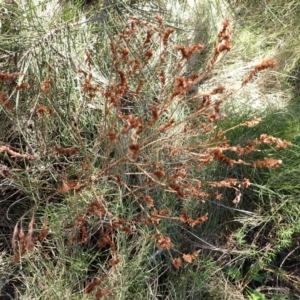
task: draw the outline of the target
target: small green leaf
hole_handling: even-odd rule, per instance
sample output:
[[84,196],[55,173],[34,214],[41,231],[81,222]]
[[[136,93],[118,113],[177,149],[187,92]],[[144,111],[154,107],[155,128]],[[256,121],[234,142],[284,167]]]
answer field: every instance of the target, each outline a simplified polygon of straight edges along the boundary
[[265,295],[262,294],[257,291],[250,289],[252,288],[247,288],[247,291],[248,293],[251,298],[251,300],[266,300],[266,299]]

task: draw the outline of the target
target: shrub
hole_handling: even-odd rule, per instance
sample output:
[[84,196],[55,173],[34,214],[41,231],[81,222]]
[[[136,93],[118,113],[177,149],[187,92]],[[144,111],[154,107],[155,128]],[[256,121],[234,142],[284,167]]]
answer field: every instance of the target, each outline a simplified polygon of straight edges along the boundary
[[[106,269],[106,274],[90,282],[85,289],[87,294],[106,282],[106,288],[97,289],[95,298],[113,296],[112,285],[107,283],[107,273],[122,263],[120,235],[124,233],[131,239],[145,230],[145,236],[155,243],[159,251],[168,251],[175,268],[180,268],[183,262],[191,263],[199,253],[201,249],[191,249],[186,253],[177,253],[171,238],[162,229],[161,222],[180,222],[191,227],[198,226],[209,218],[208,214],[198,216],[185,203],[202,204],[208,197],[222,201],[221,188],[228,188],[234,191],[233,203],[237,206],[242,196],[242,191],[250,185],[249,179],[225,178],[219,182],[207,180],[202,171],[206,165],[219,161],[230,167],[236,164],[257,167],[279,167],[281,160],[270,158],[249,162],[245,158],[250,152],[262,150],[265,145],[274,145],[278,148],[285,148],[290,142],[264,134],[244,145],[230,145],[225,133],[238,127],[253,127],[261,121],[257,118],[244,122],[224,131],[218,130],[218,123],[227,117],[222,111],[222,103],[239,90],[231,90],[221,85],[207,91],[201,91],[201,85],[222,54],[231,50],[231,34],[229,20],[224,20],[210,58],[200,73],[185,74],[185,66],[195,54],[204,48],[203,44],[187,46],[174,44],[171,37],[177,33],[173,28],[166,27],[161,17],[156,15],[153,21],[147,21],[132,16],[129,26],[125,28],[110,41],[110,50],[105,59],[109,67],[106,71],[108,79],[100,82],[95,75],[97,67],[97,54],[85,49],[84,55],[75,60],[63,58],[68,72],[54,62],[48,63],[39,76],[33,70],[29,72],[1,73],[0,79],[5,87],[0,95],[1,113],[7,122],[16,124],[13,130],[17,137],[8,139],[0,148],[4,161],[0,175],[7,178],[15,185],[17,190],[36,204],[27,210],[16,224],[12,238],[13,263],[18,264],[21,258],[30,252],[49,235],[49,225],[47,219],[43,219],[40,234],[34,234],[35,212],[46,205],[64,205],[69,201],[78,201],[78,206],[72,212],[71,219],[61,223],[70,232],[65,239],[66,243],[88,246],[95,245],[106,253],[102,259]],[[241,90],[258,72],[275,67],[275,62],[269,58],[254,67],[240,85]],[[22,226],[22,220],[27,216],[32,216],[26,233]],[[168,207],[169,201],[181,201],[178,209]],[[36,44],[25,55],[31,55],[40,45]],[[27,98],[26,103],[22,104],[21,98]],[[15,97],[8,97],[11,92]]]

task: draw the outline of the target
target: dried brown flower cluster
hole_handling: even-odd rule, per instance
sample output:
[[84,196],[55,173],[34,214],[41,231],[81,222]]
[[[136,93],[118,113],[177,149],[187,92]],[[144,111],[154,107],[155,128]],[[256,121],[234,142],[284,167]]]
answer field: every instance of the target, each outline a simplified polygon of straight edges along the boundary
[[245,85],[252,80],[252,78],[256,75],[261,71],[269,68],[273,68],[276,66],[276,62],[275,61],[270,59],[265,59],[267,60],[264,60],[259,64],[254,67],[250,72],[248,76],[243,80],[242,85],[243,86]]
[[23,231],[22,224],[20,227],[19,223],[16,224],[14,230],[11,242],[11,245],[13,253],[13,257],[11,263],[15,264],[19,262],[20,258],[29,252],[33,251],[36,244],[40,242],[46,238],[49,232],[48,222],[47,218],[44,218],[42,227],[41,231],[38,235],[34,235],[34,227],[35,219],[33,215],[28,226],[27,234]]

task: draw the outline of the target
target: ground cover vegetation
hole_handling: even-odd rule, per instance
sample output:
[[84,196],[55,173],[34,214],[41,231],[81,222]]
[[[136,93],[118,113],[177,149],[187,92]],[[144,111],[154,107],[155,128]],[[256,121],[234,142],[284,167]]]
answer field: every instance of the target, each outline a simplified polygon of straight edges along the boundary
[[300,292],[299,267],[299,151],[299,94],[296,88],[299,79],[297,50],[300,42],[290,34],[296,28],[300,5],[292,1],[271,1],[259,2],[261,14],[252,14],[257,8],[256,1],[101,1],[20,1],[1,3],[0,94],[0,177],[1,181],[0,258],[0,291],[2,299],[297,299]]

